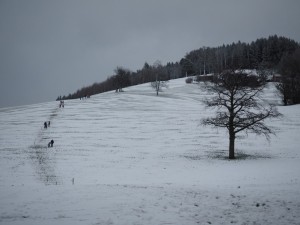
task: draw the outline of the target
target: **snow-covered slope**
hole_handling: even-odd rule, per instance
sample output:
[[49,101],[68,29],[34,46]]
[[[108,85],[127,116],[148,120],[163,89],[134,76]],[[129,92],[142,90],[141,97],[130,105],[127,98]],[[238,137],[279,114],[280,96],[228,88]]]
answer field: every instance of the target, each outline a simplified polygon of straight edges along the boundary
[[[93,96],[89,99],[65,101],[65,108],[59,108],[57,102],[53,102],[12,108],[0,108],[0,224],[167,224],[300,224],[300,157],[299,153],[300,137],[300,106],[277,107],[285,117],[266,122],[277,131],[277,136],[273,136],[270,143],[263,138],[251,134],[236,141],[237,154],[244,160],[229,161],[223,158],[227,157],[228,139],[225,130],[218,130],[200,125],[200,120],[215,113],[210,109],[206,109],[201,100],[212,97],[203,85],[186,84],[184,79],[170,80],[169,87],[157,96],[148,83],[124,89],[123,93],[111,92]],[[273,85],[271,83],[265,91],[264,98],[274,103],[280,102]],[[52,121],[49,129],[42,128],[44,121]],[[52,138],[55,142],[53,148],[46,148],[47,144]]]

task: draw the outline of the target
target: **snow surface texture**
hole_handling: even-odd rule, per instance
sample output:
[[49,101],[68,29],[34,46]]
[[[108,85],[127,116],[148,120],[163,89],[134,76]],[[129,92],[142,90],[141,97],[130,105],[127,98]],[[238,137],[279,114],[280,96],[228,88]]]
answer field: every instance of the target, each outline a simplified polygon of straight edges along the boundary
[[[241,160],[227,161],[228,137],[225,130],[200,126],[201,119],[213,115],[214,111],[205,107],[201,100],[212,97],[204,85],[186,84],[185,79],[171,80],[168,88],[158,96],[148,83],[124,89],[123,93],[111,92],[93,96],[89,99],[65,101],[65,108],[59,108],[56,102],[0,109],[0,224],[20,224],[24,225],[57,224],[127,225],[132,224],[154,225],[173,224],[183,225],[196,224],[300,224],[300,106],[277,107],[284,117],[266,122],[277,131],[277,136],[272,136],[270,144],[265,138],[251,135],[236,140],[237,155]],[[270,83],[263,96],[266,100],[281,105],[274,86]],[[43,129],[43,122],[50,120],[52,125],[47,129]],[[52,138],[55,142],[53,148],[45,147]]]

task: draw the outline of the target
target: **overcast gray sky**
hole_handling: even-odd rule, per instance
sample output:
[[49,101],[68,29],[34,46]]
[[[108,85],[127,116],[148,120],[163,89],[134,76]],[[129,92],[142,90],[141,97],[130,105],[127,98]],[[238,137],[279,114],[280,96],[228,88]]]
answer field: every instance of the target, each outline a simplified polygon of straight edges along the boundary
[[0,0],[0,107],[30,104],[55,100],[57,96],[72,93],[84,86],[103,81],[111,74],[118,65],[134,71],[141,68],[145,62],[152,64],[158,59],[163,63],[179,61],[188,52],[204,46],[213,47],[238,41],[249,42],[271,35],[286,36],[300,43],[300,0],[295,0]]

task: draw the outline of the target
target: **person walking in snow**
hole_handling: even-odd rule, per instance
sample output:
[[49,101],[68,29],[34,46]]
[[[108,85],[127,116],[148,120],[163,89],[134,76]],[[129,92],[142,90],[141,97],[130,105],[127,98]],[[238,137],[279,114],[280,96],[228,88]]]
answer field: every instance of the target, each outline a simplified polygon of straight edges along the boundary
[[60,109],[62,107],[64,107],[64,102],[65,101],[61,100],[59,105]]
[[47,122],[44,122],[44,129],[47,129]]
[[54,142],[53,139],[48,143],[48,147],[53,147]]

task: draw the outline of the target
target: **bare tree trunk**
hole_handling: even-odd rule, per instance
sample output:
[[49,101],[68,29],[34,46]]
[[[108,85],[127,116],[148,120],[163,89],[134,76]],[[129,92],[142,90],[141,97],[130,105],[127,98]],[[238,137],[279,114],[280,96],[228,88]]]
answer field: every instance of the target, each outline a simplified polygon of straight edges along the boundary
[[158,95],[159,87],[158,78],[158,74],[156,74],[156,87],[157,97]]
[[229,137],[229,159],[235,159],[235,134],[232,132],[230,132]]
[[[231,115],[229,119],[229,159],[235,159],[235,139],[234,124],[234,120],[233,109],[230,113]],[[233,99],[230,100],[233,102]]]

